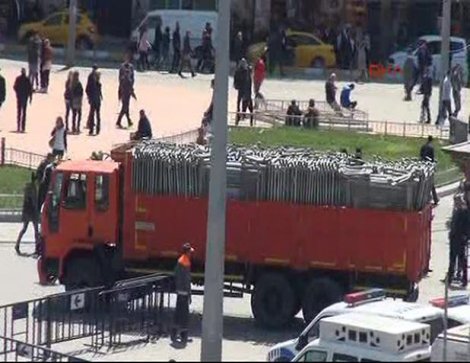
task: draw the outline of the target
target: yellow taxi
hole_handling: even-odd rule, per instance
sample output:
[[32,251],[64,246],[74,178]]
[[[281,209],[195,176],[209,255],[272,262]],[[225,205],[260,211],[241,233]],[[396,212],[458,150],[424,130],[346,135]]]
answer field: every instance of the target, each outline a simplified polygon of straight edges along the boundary
[[[291,31],[287,31],[287,49],[288,55],[286,60],[286,65],[301,68],[332,68],[336,66],[336,56],[333,46],[325,43],[312,34],[304,32]],[[259,58],[267,47],[267,42],[255,44],[249,47],[247,53],[248,60],[253,63]]]
[[[21,42],[26,43],[34,32],[38,32],[41,37],[47,38],[50,40],[52,45],[62,46],[66,46],[68,42],[69,24],[69,16],[68,12],[58,12],[52,14],[42,21],[23,24],[18,31],[18,40]],[[77,19],[77,48],[82,49],[92,49],[98,40],[97,28],[86,14],[78,14]]]

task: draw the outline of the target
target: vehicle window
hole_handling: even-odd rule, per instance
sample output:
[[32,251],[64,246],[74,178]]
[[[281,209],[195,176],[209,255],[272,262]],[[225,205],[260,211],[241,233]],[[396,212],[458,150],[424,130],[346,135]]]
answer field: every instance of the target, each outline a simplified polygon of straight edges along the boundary
[[97,175],[95,181],[95,206],[96,210],[101,211],[106,211],[109,206],[109,176]]
[[52,190],[52,208],[55,209],[59,206],[61,197],[61,194],[63,182],[63,174],[59,172],[56,176],[55,183]]
[[44,24],[47,26],[54,26],[61,25],[62,23],[62,18],[63,18],[62,14],[57,14],[59,15],[54,15],[50,17],[46,20]]
[[51,193],[52,193],[51,197],[49,201],[50,209],[48,215],[48,222],[49,228],[52,233],[57,233],[59,230],[59,219],[60,203],[62,194],[62,190],[64,177],[62,173],[57,173],[54,184],[51,189]]
[[426,320],[422,322],[430,325],[431,333],[431,344],[433,343],[440,333],[442,333],[444,329],[444,322],[443,318],[439,316],[431,320]]
[[318,338],[320,334],[320,330],[319,332],[320,326],[320,321],[331,316],[327,315],[324,316],[320,318],[312,327],[308,332],[308,337],[309,341],[313,340],[314,338]]
[[334,354],[333,357],[332,361],[335,362],[357,362],[359,361],[357,357],[352,356],[343,354]]
[[439,41],[433,41],[428,43],[428,47],[432,55],[440,55],[441,53],[441,42]]
[[67,182],[66,188],[65,203],[65,208],[70,209],[86,209],[86,201],[87,189],[86,187],[87,179],[85,174],[72,174]]
[[[320,43],[313,38],[311,37],[300,35],[293,35],[287,38],[297,46],[314,45],[319,45]],[[289,46],[289,41],[288,44]]]
[[327,360],[327,353],[322,351],[313,350],[309,350],[301,357],[299,361],[302,362],[326,362]]
[[464,43],[460,42],[458,42],[452,41],[450,44],[450,50],[453,52],[459,52],[463,51],[465,46]]
[[149,29],[156,29],[158,24],[162,24],[162,20],[160,16],[152,16],[147,19],[147,24]]
[[[81,15],[77,15],[77,18],[76,23],[79,24],[82,22],[82,17]],[[69,14],[65,15],[65,24],[69,24],[69,15],[67,15]]]

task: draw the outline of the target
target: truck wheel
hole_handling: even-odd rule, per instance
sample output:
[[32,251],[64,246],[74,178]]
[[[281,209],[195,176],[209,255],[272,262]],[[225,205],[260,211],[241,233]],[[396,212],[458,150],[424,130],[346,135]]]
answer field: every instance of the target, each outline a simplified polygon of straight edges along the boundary
[[306,287],[302,303],[303,317],[307,325],[325,308],[339,301],[343,298],[343,292],[341,287],[334,281],[328,278],[319,278],[317,279],[313,279]]
[[257,323],[264,327],[276,329],[284,326],[292,320],[294,311],[296,307],[295,300],[295,292],[284,275],[277,273],[269,273],[264,275],[256,282],[254,291],[251,298],[251,304],[253,313]]
[[66,291],[71,291],[79,289],[98,286],[102,284],[101,272],[98,264],[93,256],[88,257],[79,257],[75,258],[68,262],[66,269],[65,279],[64,283]]

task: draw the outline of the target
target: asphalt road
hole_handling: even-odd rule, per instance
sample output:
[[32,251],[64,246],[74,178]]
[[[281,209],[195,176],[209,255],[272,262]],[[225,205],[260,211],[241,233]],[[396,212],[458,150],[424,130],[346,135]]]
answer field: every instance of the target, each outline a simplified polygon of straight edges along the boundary
[[[225,307],[223,357],[225,361],[244,361],[251,360],[260,361],[265,360],[270,346],[279,342],[295,337],[302,329],[302,322],[300,316],[287,331],[270,332],[259,328],[255,325],[251,313],[249,296],[242,299],[225,299]],[[30,258],[16,256],[13,249],[17,233],[20,228],[19,224],[0,224],[0,285],[3,291],[0,295],[0,305],[42,296],[61,291],[59,286],[43,288],[37,284],[36,261]],[[191,334],[194,340],[184,350],[171,346],[169,340],[165,338],[146,345],[133,345],[103,354],[93,355],[87,354],[82,357],[95,360],[130,361],[144,361],[148,360],[167,361],[171,359],[198,361],[200,349],[202,298],[195,297],[191,309],[193,313]],[[433,271],[420,285],[421,292],[419,302],[426,303],[432,298],[443,296],[444,292],[444,287],[440,280],[445,276],[448,260],[448,251],[447,232],[445,223],[451,213],[452,205],[452,197],[445,197],[435,211],[435,216],[433,222],[433,243],[431,267]],[[84,348],[80,341],[54,348],[70,352],[81,350]],[[25,237],[26,244],[21,248],[25,252],[33,252],[32,230]]]

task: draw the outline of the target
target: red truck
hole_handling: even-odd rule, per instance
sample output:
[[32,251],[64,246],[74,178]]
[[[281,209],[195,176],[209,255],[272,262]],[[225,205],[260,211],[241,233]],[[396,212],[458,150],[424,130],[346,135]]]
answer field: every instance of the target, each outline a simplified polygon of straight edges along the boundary
[[[430,257],[432,208],[428,205],[422,210],[409,212],[338,207],[326,207],[277,202],[245,201],[230,199],[227,204],[227,217],[225,279],[226,285],[239,294],[250,293],[252,310],[256,321],[265,327],[280,327],[286,324],[301,311],[308,322],[323,308],[341,299],[346,292],[371,287],[383,287],[391,294],[413,300],[418,298],[418,284],[428,271]],[[38,265],[40,280],[43,284],[57,278],[68,289],[111,283],[129,273],[139,274],[172,271],[183,243],[190,242],[196,249],[193,265],[194,283],[203,285],[208,200],[204,198],[151,195],[134,192],[132,184],[132,144],[113,149],[111,161],[65,161],[54,171],[49,194],[42,213],[42,230],[43,248]]]

